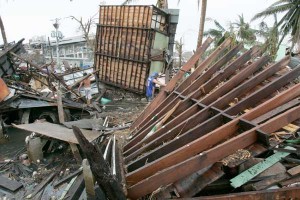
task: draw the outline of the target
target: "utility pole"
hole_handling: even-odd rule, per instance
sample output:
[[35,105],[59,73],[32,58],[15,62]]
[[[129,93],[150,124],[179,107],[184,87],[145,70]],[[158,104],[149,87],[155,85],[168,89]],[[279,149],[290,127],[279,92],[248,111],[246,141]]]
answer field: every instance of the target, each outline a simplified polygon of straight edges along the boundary
[[0,27],[1,31],[4,44],[4,50],[8,45],[8,44],[6,36],[3,22],[1,18],[1,15],[0,18]]
[[56,40],[56,55],[57,59],[56,57],[57,68],[61,70],[61,68],[59,64],[60,60],[59,59],[59,37],[58,33],[59,34],[58,30],[59,26],[59,22],[58,24],[59,19],[57,18],[56,17],[55,22],[53,25],[54,26],[56,30],[55,34]]

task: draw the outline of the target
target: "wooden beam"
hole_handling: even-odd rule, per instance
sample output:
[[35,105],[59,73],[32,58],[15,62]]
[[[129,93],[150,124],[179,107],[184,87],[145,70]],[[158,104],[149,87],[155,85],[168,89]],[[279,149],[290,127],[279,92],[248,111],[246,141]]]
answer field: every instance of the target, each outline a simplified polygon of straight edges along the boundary
[[[210,56],[201,63],[200,64],[193,73],[180,84],[176,89],[176,91],[181,93],[187,87],[195,80],[196,80],[201,73],[207,68],[208,68],[211,63],[227,48],[230,44],[232,39],[231,38],[227,38],[214,52],[210,54]],[[159,114],[154,112],[157,110],[161,110],[159,105],[156,105],[156,109],[153,108],[153,111],[149,114],[147,118],[144,119],[139,125],[140,127],[146,125],[144,124],[149,123],[149,120],[154,116],[158,115]],[[159,113],[160,115],[164,114],[168,111],[166,110],[164,110]],[[176,101],[175,105],[177,103]]]
[[85,154],[86,155],[90,165],[92,171],[98,184],[103,190],[108,199],[118,199],[122,200],[123,199],[125,200],[126,198],[119,183],[117,181],[112,175],[110,171],[110,169],[104,159],[102,153],[98,151],[96,147],[90,143],[88,141],[81,132],[81,130],[73,125],[73,130],[82,150]]
[[253,199],[257,200],[276,199],[296,199],[299,197],[300,189],[299,187],[289,187],[291,188],[286,188],[274,189],[258,191],[250,192],[244,192],[228,194],[224,195],[220,195],[206,196],[194,198],[192,199],[199,200],[229,200],[227,199],[234,200],[248,200]]
[[16,192],[19,189],[23,187],[23,185],[19,182],[12,180],[9,179],[5,177],[1,176],[0,177],[0,187],[2,188],[6,188],[4,189],[8,190],[12,192]]
[[[276,152],[276,153],[270,156],[264,160],[255,165],[241,173],[237,176],[231,179],[230,178],[231,186],[235,188],[236,188],[241,186],[249,181],[258,175],[281,160],[281,158],[288,156],[291,153],[283,152]],[[287,149],[293,150],[296,148],[289,147],[284,148]]]
[[[198,135],[195,137],[202,137],[205,133],[201,131],[205,130],[203,123],[195,127],[189,124],[190,129],[188,132],[181,134],[180,140],[173,140],[152,152],[141,157],[137,160],[128,166],[129,171],[131,171],[142,164],[145,164],[145,161],[151,162],[156,159],[171,152],[180,147],[187,144],[192,141],[196,139],[193,135]],[[238,89],[232,91],[226,94],[226,96],[220,100],[217,100],[217,102],[212,104],[213,106],[218,105],[218,107],[220,103],[224,104],[228,103],[232,99],[239,93],[240,95],[249,90],[257,84],[265,79],[265,77],[272,75],[288,62],[287,57],[286,59],[268,68],[238,87]],[[272,92],[267,85],[260,90],[260,93],[255,93],[242,101],[243,103],[238,104],[238,106],[243,108],[249,105],[247,101],[248,98],[252,98],[254,100],[258,101],[258,96],[262,94],[266,96],[272,94]],[[278,84],[278,82],[284,83],[292,79],[289,75],[292,75],[292,77],[296,77],[300,70],[291,72],[275,81],[276,87],[273,86],[273,90],[279,89],[282,85]],[[126,159],[126,162],[133,158],[138,156],[139,152],[140,154],[144,148],[150,149],[151,141],[149,144],[140,149],[130,157]],[[167,132],[166,135],[179,135],[178,132],[174,132],[174,130],[178,130],[182,131],[182,128],[180,129],[176,127]],[[192,116],[194,120],[187,120],[189,121],[193,121],[193,123],[200,123],[199,119],[202,119],[201,110],[197,117]],[[160,140],[160,144],[156,141],[156,146],[160,145],[165,140]],[[262,61],[267,61],[267,58],[262,58],[259,63],[261,64]],[[236,107],[234,106],[228,109],[230,110]],[[197,134],[200,130],[201,134]],[[169,140],[174,138],[166,138]],[[243,110],[238,110],[239,113]],[[181,122],[181,128],[183,125]],[[254,65],[255,67],[258,65]],[[232,80],[235,81],[235,79]]]
[[[214,103],[212,102],[216,102],[212,105],[217,105],[216,101],[217,102],[222,100],[218,100],[219,97],[223,97],[224,96],[228,93],[230,93],[231,99],[235,98],[237,96],[236,94],[232,94],[232,90],[233,90],[240,85],[244,85],[246,83],[241,83],[244,81],[252,74],[265,65],[266,65],[269,60],[269,57],[265,56],[260,58],[260,59],[248,66],[242,70],[236,75],[222,85],[213,92],[213,93],[206,96],[202,99],[201,98],[201,103],[208,105]],[[243,86],[248,90],[240,89],[240,93],[245,93],[252,88],[248,86],[249,87]],[[251,79],[254,85],[259,83],[259,81],[255,79]],[[228,103],[229,97],[227,101],[226,101],[225,97],[224,99],[225,103]]]
[[284,173],[281,173],[270,177],[268,177],[262,180],[251,185],[252,189],[257,191],[259,190],[263,190],[268,188],[272,186],[277,184],[277,183],[290,177],[288,174]]
[[[222,126],[201,138],[191,143],[187,146],[183,147],[164,157],[176,159],[175,155],[181,158],[185,156],[186,160],[180,163],[174,165],[161,171],[149,177],[149,171],[145,170],[151,166],[151,163],[138,170],[141,174],[133,176],[134,173],[128,174],[127,179],[128,184],[136,182],[136,179],[140,181],[128,189],[128,193],[131,198],[137,198],[145,195],[153,191],[162,185],[166,185],[178,180],[198,170],[200,170],[216,162],[233,153],[238,149],[241,149],[251,145],[257,140],[256,130],[260,128],[268,133],[275,131],[280,128],[281,122],[291,122],[299,118],[300,118],[300,106],[288,111],[259,126],[252,129],[224,142],[223,143],[204,152],[203,151],[214,144],[218,143],[221,139],[219,138],[227,138],[229,134],[235,133],[237,124],[235,120],[229,122],[230,126]],[[193,157],[192,156],[197,148],[201,153]],[[156,171],[160,167],[156,166]],[[217,131],[219,133],[213,135]],[[187,158],[185,154],[189,154]],[[146,176],[142,175],[146,172]],[[267,127],[270,132],[267,132]]]
[[190,197],[194,196],[204,188],[208,185],[212,183],[220,178],[225,174],[221,168],[220,164],[214,164],[212,167],[201,175],[198,175],[198,172],[197,172],[190,176],[179,182],[176,182],[173,184],[175,188],[177,193],[182,197]]
[[65,177],[60,180],[55,182],[53,185],[53,187],[57,187],[63,183],[67,181],[68,181],[75,176],[76,176],[82,172],[82,168],[80,168],[71,174]]
[[183,77],[185,73],[191,69],[198,61],[205,51],[213,41],[212,38],[208,37],[204,43],[197,50],[194,54],[182,68],[167,84],[167,85],[158,95],[147,107],[132,125],[131,128],[133,130],[137,129],[140,124],[145,118],[149,116],[149,115],[160,103],[164,101],[164,100],[168,95],[173,90],[177,84],[178,81]]
[[[207,81],[212,77],[212,75],[218,71],[235,56],[236,56],[239,51],[243,48],[243,44],[239,44],[232,49],[225,55],[209,68],[201,75],[187,87],[182,91],[182,95],[186,95],[191,93],[198,89],[200,85],[204,84]],[[242,64],[246,62],[243,58],[245,57],[244,55],[250,56],[246,53],[241,56],[241,59],[239,56],[238,60],[241,62],[242,60]],[[235,61],[233,61],[233,63],[238,63]],[[249,53],[253,51],[251,50],[250,50]],[[241,65],[240,63],[236,65]]]
[[[217,79],[214,83],[210,82],[206,83],[204,87],[215,84],[226,79],[236,71],[239,66],[248,61],[251,57],[257,53],[257,48],[253,48],[243,55],[234,61],[226,67],[225,72],[218,75],[212,80]],[[229,80],[228,84],[221,86],[218,91],[223,91],[223,93],[230,90],[232,88],[237,85],[248,76],[268,61],[268,57],[263,57],[253,64],[241,72],[241,74],[238,74],[238,79]],[[125,146],[124,151],[125,149],[125,155],[128,155],[128,153],[140,148],[143,144],[138,142],[151,128],[152,120],[143,126],[145,127],[149,127],[145,130],[136,134],[140,134],[130,142],[132,143]],[[176,112],[181,114],[181,116],[178,116],[174,119],[180,122],[187,121],[187,117],[183,117],[182,112],[182,109],[185,113],[185,116],[190,116],[195,113],[188,112],[190,113],[187,115],[187,108],[190,104],[188,100],[184,100],[181,104],[187,107],[182,106],[180,111]],[[161,115],[175,104],[177,103],[178,97],[172,97],[173,101],[164,107],[155,117],[160,117]],[[213,96],[216,100],[219,96],[220,92],[216,96],[214,91],[213,93],[207,96]],[[205,75],[199,77],[196,82],[199,80],[204,82],[203,76],[205,76],[207,72],[203,74]],[[172,122],[171,127],[175,127],[173,126],[179,123]],[[216,66],[215,64],[214,66],[208,70],[210,70]],[[194,127],[189,124],[188,128],[189,127]],[[258,81],[251,81],[255,83]],[[227,86],[227,89],[223,88]],[[201,91],[197,92],[201,94]],[[154,119],[153,121],[158,120]],[[197,105],[194,106],[198,107]],[[199,89],[199,84],[198,87]],[[142,130],[144,129],[139,129]]]

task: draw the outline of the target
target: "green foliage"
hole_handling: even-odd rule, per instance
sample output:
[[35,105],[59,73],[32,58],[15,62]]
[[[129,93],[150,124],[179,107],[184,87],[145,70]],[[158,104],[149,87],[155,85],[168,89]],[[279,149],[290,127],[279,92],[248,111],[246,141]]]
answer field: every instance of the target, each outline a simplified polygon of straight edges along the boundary
[[232,25],[231,29],[235,31],[234,32],[236,36],[239,41],[249,45],[254,45],[256,41],[256,35],[255,37],[256,31],[256,30],[251,28],[249,23],[245,22],[245,20],[243,14],[242,15],[238,15],[238,20],[230,24]]
[[279,28],[282,35],[281,37],[278,45],[280,45],[285,37],[290,34],[291,34],[292,48],[294,47],[295,43],[299,41],[300,37],[300,1],[298,0],[279,0],[273,4],[263,11],[255,15],[252,20],[255,20],[260,18],[264,18],[271,15],[283,13],[283,16],[279,21],[276,26],[276,28]]
[[259,25],[259,30],[257,30],[257,35],[263,38],[264,38],[264,42],[261,46],[262,50],[262,52],[266,53],[271,56],[272,60],[275,60],[278,49],[279,34],[277,18],[276,13],[274,16],[274,23],[272,27],[269,27],[265,22],[261,22]]

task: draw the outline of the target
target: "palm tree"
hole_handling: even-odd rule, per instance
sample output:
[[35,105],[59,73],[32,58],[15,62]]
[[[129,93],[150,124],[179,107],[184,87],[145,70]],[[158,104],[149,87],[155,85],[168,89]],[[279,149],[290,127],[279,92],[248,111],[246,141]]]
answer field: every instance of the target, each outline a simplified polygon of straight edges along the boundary
[[178,65],[180,65],[177,67],[181,68],[182,62],[182,56],[183,52],[182,49],[183,45],[182,38],[181,36],[180,41],[175,41],[175,48],[177,52],[179,57],[179,61]]
[[[207,4],[207,0],[202,0],[201,3],[201,7],[200,22],[198,36],[197,44],[197,48],[199,48],[201,46],[203,38],[204,31],[204,27],[206,15]],[[201,0],[198,0],[198,4],[199,6],[199,1]]]
[[238,20],[235,22],[231,23],[230,28],[230,29],[234,30],[235,33],[237,37],[237,39],[246,44],[253,45],[255,42],[256,38],[255,36],[256,30],[251,28],[249,23],[245,22],[245,20],[243,14],[242,15],[238,15]]
[[279,40],[279,35],[277,16],[278,15],[274,14],[274,23],[272,27],[269,27],[265,22],[261,22],[259,25],[259,30],[256,31],[257,35],[265,39],[262,45],[262,52],[266,52],[270,55],[273,60],[277,57],[276,56],[278,49],[279,46],[277,45]]
[[207,18],[206,21],[215,23],[214,24],[214,28],[210,28],[209,30],[205,31],[204,30],[203,36],[210,36],[214,38],[214,47],[216,47],[220,45],[220,42],[221,44],[223,40],[231,35],[218,21],[211,18]]
[[285,37],[290,33],[291,34],[292,48],[290,49],[293,49],[294,45],[299,41],[300,37],[300,1],[298,0],[278,0],[278,1],[274,3],[265,10],[255,15],[252,20],[255,20],[259,18],[270,16],[270,15],[284,13],[283,17],[278,21],[277,27],[280,28],[280,32],[282,33],[282,36],[280,40],[278,45],[280,45]]
[[[201,5],[200,22],[198,34],[197,44],[197,48],[199,48],[201,46],[203,38],[204,32],[204,26],[206,17],[207,1],[208,0],[203,0],[201,1]],[[198,1],[198,8],[200,5],[200,0],[196,0]],[[178,0],[178,5],[180,2],[180,0]]]

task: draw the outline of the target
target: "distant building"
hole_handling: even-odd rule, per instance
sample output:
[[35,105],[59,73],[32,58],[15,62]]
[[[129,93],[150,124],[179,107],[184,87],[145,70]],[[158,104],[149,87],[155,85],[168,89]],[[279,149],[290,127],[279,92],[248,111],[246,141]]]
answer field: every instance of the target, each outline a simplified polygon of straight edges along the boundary
[[[82,67],[88,65],[92,66],[93,64],[93,57],[94,57],[92,49],[88,48],[85,38],[82,36],[74,36],[76,37],[63,38],[63,39],[59,41],[59,51],[60,61],[62,62],[67,60],[69,64],[73,66],[78,66]],[[44,53],[47,60],[51,60],[51,53],[54,60],[56,59],[56,42],[54,41],[50,41],[50,46],[46,45],[45,53]],[[91,38],[93,37],[95,36],[91,36]]]
[[[83,67],[88,65],[91,66],[93,65],[93,57],[94,57],[92,49],[88,48],[85,38],[82,36],[64,38],[59,41],[59,53],[61,65],[66,60],[70,65],[75,66]],[[46,62],[49,62],[51,59],[51,54],[54,61],[56,58],[56,41],[51,39],[50,43],[46,40],[46,36],[36,36],[30,39],[29,38],[29,43],[24,46],[28,54],[34,54],[38,53],[45,56]],[[94,40],[94,36],[91,35],[91,40]]]

